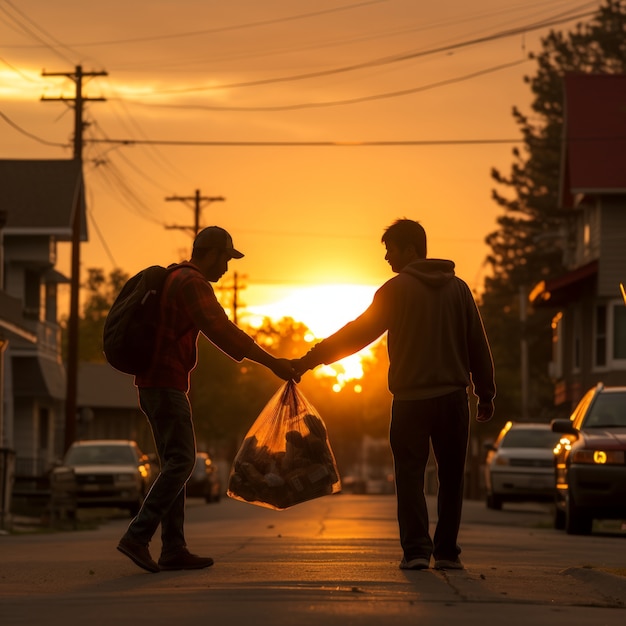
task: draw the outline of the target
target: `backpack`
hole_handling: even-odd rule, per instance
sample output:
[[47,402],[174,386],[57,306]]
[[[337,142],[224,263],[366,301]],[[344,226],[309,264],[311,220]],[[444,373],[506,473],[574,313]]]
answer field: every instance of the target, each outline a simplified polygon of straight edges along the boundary
[[160,310],[160,299],[165,281],[169,273],[182,265],[173,265],[167,268],[156,265],[142,270],[128,280],[116,298],[105,320],[103,335],[103,351],[108,363],[121,372],[134,375],[142,374],[149,369],[154,355]]

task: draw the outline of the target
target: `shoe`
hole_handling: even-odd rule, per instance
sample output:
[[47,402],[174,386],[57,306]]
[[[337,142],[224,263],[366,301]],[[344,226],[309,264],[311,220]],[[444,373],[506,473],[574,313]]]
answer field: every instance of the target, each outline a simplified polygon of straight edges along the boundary
[[153,573],[159,572],[161,567],[152,559],[147,545],[141,543],[125,537],[122,537],[116,549],[128,557],[137,565],[143,569]]
[[465,569],[463,564],[459,558],[453,560],[439,559],[435,561],[435,569],[442,570],[463,570]]
[[403,558],[399,565],[400,569],[409,570],[419,570],[428,569],[430,566],[430,559],[426,558],[418,558],[407,560]]
[[211,557],[202,557],[192,554],[185,548],[169,556],[164,557],[162,554],[158,563],[161,570],[186,570],[201,569],[209,567],[213,565],[214,561]]

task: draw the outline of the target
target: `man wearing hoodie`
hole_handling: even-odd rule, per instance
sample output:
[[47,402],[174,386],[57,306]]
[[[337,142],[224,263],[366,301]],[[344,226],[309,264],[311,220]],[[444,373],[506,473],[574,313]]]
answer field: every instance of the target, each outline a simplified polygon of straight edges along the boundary
[[[304,357],[293,361],[295,371],[302,373],[323,363],[330,364],[362,349],[386,332],[389,357],[388,387],[393,397],[391,415],[390,440],[394,461],[398,523],[403,556],[400,569],[427,569],[433,556],[435,569],[463,569],[457,541],[462,511],[464,472],[469,433],[468,389],[471,384],[478,399],[477,422],[487,422],[493,417],[495,389],[493,364],[489,345],[478,309],[468,285],[455,275],[453,261],[427,258],[426,232],[418,222],[401,218],[385,230],[381,239],[387,250],[385,258],[396,275],[378,289],[369,308],[356,319],[313,347]],[[431,443],[436,462],[439,484],[437,508],[438,518],[434,536],[430,537],[428,514],[424,492],[424,476]]]

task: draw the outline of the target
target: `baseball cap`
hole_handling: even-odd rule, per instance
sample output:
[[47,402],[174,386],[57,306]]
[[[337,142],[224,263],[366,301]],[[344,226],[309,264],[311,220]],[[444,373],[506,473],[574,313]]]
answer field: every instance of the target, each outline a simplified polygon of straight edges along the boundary
[[233,241],[231,236],[227,231],[220,227],[216,226],[211,226],[205,228],[198,233],[194,241],[193,247],[199,249],[214,248],[226,251],[230,253],[230,257],[238,259],[242,258],[244,254],[235,249],[233,245]]

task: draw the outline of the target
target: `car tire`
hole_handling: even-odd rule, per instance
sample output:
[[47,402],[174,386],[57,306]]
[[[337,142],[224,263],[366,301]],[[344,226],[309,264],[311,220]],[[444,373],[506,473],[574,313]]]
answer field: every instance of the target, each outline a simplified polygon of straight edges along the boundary
[[592,532],[593,519],[590,515],[581,510],[575,503],[569,494],[566,498],[565,523],[565,530],[567,534],[578,535],[588,535]]
[[496,495],[491,493],[487,495],[486,504],[488,509],[498,510],[502,510],[502,499]]

